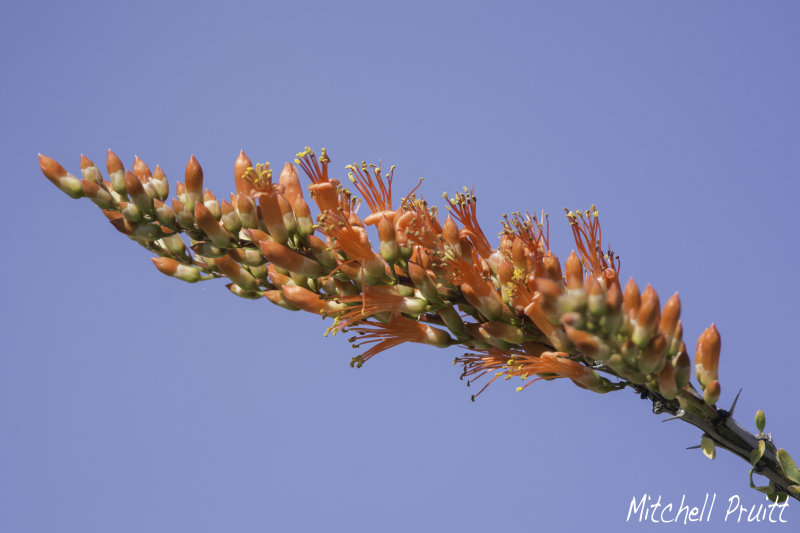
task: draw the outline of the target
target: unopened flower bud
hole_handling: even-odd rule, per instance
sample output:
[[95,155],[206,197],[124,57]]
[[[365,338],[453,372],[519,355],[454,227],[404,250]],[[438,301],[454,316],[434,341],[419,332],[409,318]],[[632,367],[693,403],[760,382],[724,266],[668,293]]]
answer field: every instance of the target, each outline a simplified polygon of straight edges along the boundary
[[679,390],[681,390],[690,382],[691,374],[691,361],[688,354],[685,350],[679,352],[678,356],[674,359],[674,364],[676,372],[676,385]]
[[564,329],[570,341],[588,358],[602,361],[607,359],[611,354],[609,347],[598,337],[582,330],[577,329],[565,324]]
[[[515,270],[513,262],[501,257],[497,263],[497,274],[498,280],[503,287],[507,287],[509,283],[512,283]],[[505,296],[507,296],[508,291],[503,291]]]
[[268,278],[271,284],[278,288],[288,284],[293,285],[296,283],[289,277],[288,272],[284,269],[277,267],[273,264],[267,262],[268,272]]
[[231,234],[225,230],[213,216],[203,203],[199,202],[195,204],[194,214],[198,225],[209,238],[214,245],[221,248],[229,248],[232,237]]
[[248,170],[253,167],[253,163],[242,150],[240,153],[235,161],[234,170],[235,187],[237,195],[249,195],[252,193],[253,185],[250,181],[245,178]]
[[189,230],[193,230],[195,226],[195,219],[193,213],[186,207],[184,203],[177,198],[173,198],[172,203],[172,209],[179,225],[183,228]]
[[237,211],[243,228],[258,228],[259,224],[258,215],[256,211],[256,207],[254,202],[250,196],[243,194],[239,194],[237,198],[236,205]]
[[398,243],[396,241],[396,234],[392,222],[385,216],[382,215],[377,225],[378,234],[380,243],[380,254],[387,263],[392,264],[397,262],[400,258]]
[[201,280],[202,276],[199,270],[193,266],[185,265],[172,258],[164,257],[156,257],[151,259],[159,271],[167,275],[189,283],[194,283]]
[[669,338],[673,337],[679,321],[681,308],[680,300],[677,292],[667,300],[664,306],[659,325],[659,330]]
[[649,343],[658,323],[660,311],[660,305],[658,297],[654,289],[648,284],[641,298],[641,303],[638,311],[635,317],[634,328],[632,339],[640,348],[643,348]]
[[321,276],[324,272],[322,268],[316,261],[295,252],[283,245],[277,242],[262,241],[258,243],[263,254],[267,261],[272,263],[287,270],[301,275],[307,277],[315,278]]
[[56,161],[39,153],[39,161],[40,167],[44,175],[56,186],[69,196],[73,198],[79,198],[84,195],[81,180],[70,174]]
[[243,269],[238,263],[228,256],[224,256],[214,259],[214,264],[229,278],[238,286],[247,291],[258,291],[258,284],[254,277],[248,272]]
[[291,205],[286,197],[282,194],[277,194],[278,205],[283,219],[283,223],[289,235],[295,235],[297,232],[297,222]]
[[125,181],[126,189],[131,198],[132,201],[142,214],[150,214],[152,211],[152,202],[149,196],[147,195],[139,178],[130,171],[125,171]]
[[174,212],[171,208],[160,200],[156,198],[153,202],[154,211],[160,224],[174,230],[177,230],[177,225]]
[[292,208],[297,224],[297,230],[301,237],[306,238],[314,232],[314,222],[308,205],[302,196],[298,195],[292,204]]
[[605,312],[600,321],[602,329],[606,335],[610,337],[616,335],[623,323],[622,306],[622,294],[618,284],[611,284],[608,289],[605,295]]
[[110,182],[111,182],[113,190],[122,196],[127,198],[127,192],[125,184],[125,169],[119,157],[109,148],[107,155],[106,164]]
[[445,220],[444,224],[442,226],[442,235],[445,241],[454,248],[457,254],[461,255],[460,245],[461,239],[457,225],[453,220],[449,214]]
[[682,324],[679,319],[673,332],[672,337],[669,341],[668,346],[668,355],[673,356],[681,351],[681,346],[684,344],[682,338],[683,332],[683,328]]
[[163,202],[169,197],[169,183],[163,171],[159,165],[156,165],[155,171],[153,173],[152,178],[149,183],[152,185],[156,193],[156,198]]
[[640,326],[650,329],[654,329],[660,318],[660,304],[658,296],[655,290],[648,284],[641,298],[641,304],[636,319]]
[[81,161],[80,165],[82,177],[84,179],[99,185],[103,184],[103,180],[99,170],[94,163],[87,157],[81,154]]
[[218,201],[214,194],[208,189],[205,189],[203,196],[203,203],[213,216],[216,220],[220,220],[221,216],[221,209]]
[[222,257],[226,255],[227,250],[218,247],[209,242],[204,241],[192,245],[191,248],[196,254],[206,258],[217,258]]
[[675,368],[671,362],[667,362],[657,376],[658,389],[661,396],[669,400],[673,399],[677,396],[678,390],[675,375]]
[[284,244],[288,242],[289,234],[285,224],[276,193],[273,189],[265,192],[260,192],[256,194],[258,201],[260,212],[270,235],[274,240]]
[[562,282],[563,276],[561,266],[557,257],[550,251],[548,251],[543,258],[542,261],[545,271],[545,276],[549,279],[556,282]]
[[323,300],[319,294],[302,287],[297,286],[283,285],[281,288],[285,297],[291,304],[300,309],[315,314],[333,315],[349,307],[345,304],[341,304],[330,300]]
[[163,233],[158,225],[149,223],[143,223],[139,224],[131,222],[123,218],[118,218],[120,219],[110,220],[111,224],[119,231],[137,240],[150,241],[156,240],[162,237]]
[[661,371],[666,362],[666,344],[663,334],[658,334],[649,341],[642,351],[638,363],[639,369],[646,374],[657,373]]
[[186,166],[184,184],[187,197],[192,199],[186,204],[191,210],[194,206],[189,204],[200,201],[203,196],[203,172],[201,167],[194,155],[192,155]]
[[481,328],[489,337],[501,340],[511,345],[521,344],[526,338],[525,334],[521,328],[503,322],[495,321],[491,321],[483,324]]
[[263,231],[259,229],[247,229],[244,233],[246,234],[250,241],[256,245],[261,241],[271,241],[272,239],[268,234]]
[[630,278],[625,288],[623,298],[623,310],[631,319],[635,319],[641,304],[641,297],[639,289],[633,278]]
[[230,283],[225,286],[234,294],[242,298],[249,299],[259,299],[263,297],[263,293],[255,291],[248,291],[242,288],[234,283]]
[[272,303],[290,311],[299,311],[299,309],[288,301],[280,289],[276,289],[272,290],[268,290],[263,292],[266,299]]
[[587,304],[589,312],[598,317],[603,316],[606,310],[606,297],[600,284],[594,277],[587,277],[584,286],[587,296]]
[[130,222],[135,223],[141,222],[143,218],[142,214],[135,204],[123,201],[119,202],[119,210],[123,217]]
[[221,211],[221,220],[226,230],[234,235],[238,234],[242,227],[242,224],[238,214],[231,204],[223,200],[220,205]]
[[293,206],[297,199],[303,197],[302,189],[297,172],[293,164],[286,162],[279,176],[279,182],[282,187],[283,185],[283,194],[292,206]]
[[414,262],[409,262],[407,268],[409,275],[417,290],[429,301],[433,303],[441,303],[442,301],[435,284],[433,280],[424,269]]
[[260,266],[265,263],[265,259],[259,251],[255,249],[247,247],[240,248],[231,248],[227,253],[235,260],[241,264],[249,266]]
[[511,250],[511,256],[514,267],[520,270],[527,271],[527,252],[525,248],[525,244],[521,237],[517,235],[513,240]]
[[172,254],[183,257],[187,257],[186,247],[183,238],[178,234],[172,234],[166,236],[162,238],[164,245]]
[[695,371],[699,382],[704,388],[711,382],[718,379],[718,367],[721,348],[721,337],[716,327],[713,323],[710,327],[703,332],[698,340],[697,349],[695,359]]
[[140,181],[142,183],[149,181],[152,175],[148,166],[135,154],[133,168],[132,172]]
[[336,268],[337,262],[332,250],[324,241],[314,235],[309,235],[307,239],[308,245],[312,252],[316,261],[328,270]]
[[566,262],[566,271],[567,289],[583,289],[583,267],[581,261],[573,250],[570,254]]
[[721,388],[720,384],[718,380],[713,380],[706,385],[704,389],[703,398],[704,402],[708,405],[713,405],[719,400],[721,392]]
[[471,284],[467,283],[463,283],[460,288],[467,301],[474,307],[488,320],[496,320],[502,315],[504,306],[501,296],[493,289],[487,290],[483,287],[473,288]]
[[116,208],[115,203],[112,196],[103,186],[99,185],[94,181],[87,179],[83,179],[81,182],[83,194],[100,208],[106,210]]

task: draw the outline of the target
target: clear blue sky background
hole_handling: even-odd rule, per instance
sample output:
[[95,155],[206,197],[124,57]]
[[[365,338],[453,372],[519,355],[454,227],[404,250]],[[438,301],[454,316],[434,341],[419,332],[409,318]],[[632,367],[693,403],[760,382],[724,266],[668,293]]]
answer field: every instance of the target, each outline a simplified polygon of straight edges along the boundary
[[[798,191],[800,132],[800,8],[796,2],[629,2],[347,2],[169,3],[5,2],[0,9],[0,150],[4,167],[0,414],[0,530],[10,532],[524,531],[553,530],[615,531],[649,529],[624,522],[629,501],[644,492],[701,502],[705,493],[718,493],[714,517],[704,530],[761,530],[723,522],[725,500],[736,493],[750,506],[762,500],[748,485],[746,463],[724,452],[713,463],[685,447],[699,443],[699,431],[675,422],[665,424],[629,391],[599,397],[565,382],[539,383],[518,394],[508,382],[491,387],[475,404],[451,362],[458,353],[413,345],[382,354],[358,371],[347,366],[354,352],[342,338],[322,338],[325,324],[318,318],[232,297],[221,283],[190,286],[158,274],[145,251],[117,233],[88,200],[70,201],[40,174],[35,155],[41,150],[77,174],[80,152],[101,163],[110,146],[130,165],[134,155],[161,165],[174,185],[191,153],[204,165],[207,185],[222,198],[233,188],[232,164],[241,147],[254,159],[281,164],[306,145],[329,148],[336,169],[363,159],[398,164],[398,180],[410,186],[423,175],[428,198],[474,183],[483,227],[493,233],[503,212],[546,209],[554,214],[553,247],[564,255],[572,248],[560,210],[598,204],[607,238],[622,257],[622,276],[653,284],[664,300],[678,289],[682,297],[687,345],[713,320],[722,331],[722,405],[742,386],[738,415],[751,429],[753,412],[762,407],[777,444],[800,456],[798,412]],[[791,523],[762,529],[788,531],[800,528],[800,504],[785,513]]]

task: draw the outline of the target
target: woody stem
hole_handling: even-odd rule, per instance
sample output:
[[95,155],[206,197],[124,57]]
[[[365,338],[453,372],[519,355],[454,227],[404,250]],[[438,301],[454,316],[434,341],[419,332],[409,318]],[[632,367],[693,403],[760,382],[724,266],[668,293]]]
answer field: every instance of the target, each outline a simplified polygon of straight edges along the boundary
[[643,387],[635,387],[643,398],[653,401],[653,413],[667,412],[674,415],[675,419],[680,419],[698,428],[719,447],[727,450],[750,463],[751,452],[757,449],[760,440],[765,440],[765,452],[754,468],[755,473],[765,476],[775,485],[777,491],[782,492],[799,501],[800,495],[791,491],[789,487],[796,484],[785,476],[777,458],[776,449],[770,438],[753,435],[734,419],[731,412],[706,405],[698,392],[692,387],[684,388],[675,400],[668,400]]

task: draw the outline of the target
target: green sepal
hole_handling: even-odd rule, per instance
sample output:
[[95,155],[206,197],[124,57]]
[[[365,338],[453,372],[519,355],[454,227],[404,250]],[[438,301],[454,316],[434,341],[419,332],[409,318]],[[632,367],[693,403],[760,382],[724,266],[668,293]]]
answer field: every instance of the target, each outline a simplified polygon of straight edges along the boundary
[[792,485],[788,487],[789,491],[796,494],[800,493],[800,485]]
[[777,457],[785,476],[795,483],[800,484],[800,471],[794,461],[785,449],[779,449],[777,452]]
[[750,462],[754,467],[762,457],[765,451],[765,442],[759,439],[757,448],[752,450],[750,454]]

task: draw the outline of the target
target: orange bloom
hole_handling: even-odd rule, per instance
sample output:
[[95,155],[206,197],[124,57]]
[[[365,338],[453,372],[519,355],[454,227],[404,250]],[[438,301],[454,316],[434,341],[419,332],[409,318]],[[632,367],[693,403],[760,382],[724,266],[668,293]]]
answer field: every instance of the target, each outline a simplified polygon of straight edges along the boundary
[[500,350],[491,348],[480,354],[467,354],[454,360],[454,364],[460,363],[464,365],[462,377],[470,377],[469,383],[478,379],[491,372],[496,374],[473,396],[473,400],[485,390],[492,382],[501,377],[506,380],[517,376],[523,381],[534,375],[540,376],[517,388],[519,392],[537,381],[544,379],[567,378],[571,379],[580,386],[587,387],[598,387],[601,378],[591,369],[577,362],[570,360],[567,354],[562,352],[545,352],[538,356],[533,356],[519,350]]
[[450,199],[445,193],[444,198],[448,200],[449,205],[448,208],[456,219],[465,227],[460,231],[469,237],[481,257],[488,259],[492,252],[492,248],[478,222],[476,209],[477,199],[474,193],[474,188],[468,191],[465,186],[464,193],[456,193],[454,197]]
[[428,302],[423,299],[400,294],[394,286],[373,286],[363,288],[361,295],[345,296],[337,298],[338,302],[345,304],[361,303],[359,306],[353,306],[338,315],[334,324],[329,330],[335,332],[339,331],[379,313],[392,312],[406,313],[417,315],[424,312]]
[[367,344],[375,344],[371,348],[353,359],[351,366],[361,367],[361,365],[376,354],[405,342],[412,342],[433,345],[439,347],[446,347],[453,342],[449,335],[444,331],[424,323],[409,319],[399,314],[394,313],[386,324],[374,321],[368,321],[358,326],[357,337],[351,337],[350,342],[359,342],[353,347],[360,347]]
[[304,151],[297,154],[294,162],[303,170],[312,182],[314,184],[324,183],[329,181],[328,170],[328,166],[330,160],[325,148],[322,148],[319,160],[317,160],[316,156],[310,147],[305,147]]
[[[392,206],[392,185],[395,166],[391,166],[388,174],[382,175],[381,165],[368,164],[362,161],[361,165],[347,165],[350,180],[361,194],[372,213],[363,220],[366,225],[378,224],[382,214],[393,221],[395,212]],[[421,177],[418,184],[404,199],[401,208],[422,183]]]
[[565,209],[577,248],[586,266],[598,280],[603,279],[608,287],[612,283],[618,283],[618,276],[620,264],[619,258],[609,249],[606,255],[602,253],[602,231],[599,220],[599,213],[593,204],[591,210],[581,211],[570,211]]

